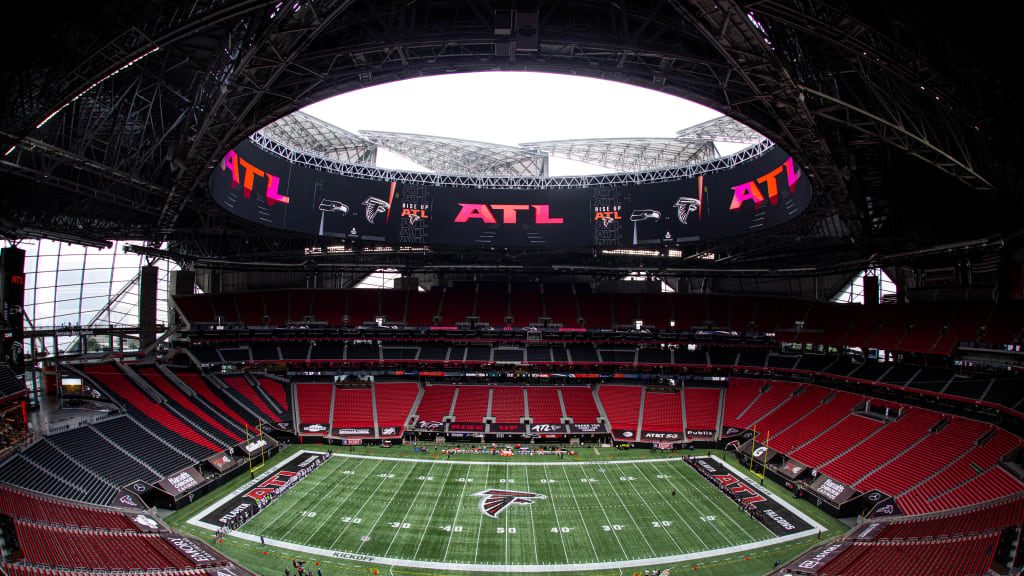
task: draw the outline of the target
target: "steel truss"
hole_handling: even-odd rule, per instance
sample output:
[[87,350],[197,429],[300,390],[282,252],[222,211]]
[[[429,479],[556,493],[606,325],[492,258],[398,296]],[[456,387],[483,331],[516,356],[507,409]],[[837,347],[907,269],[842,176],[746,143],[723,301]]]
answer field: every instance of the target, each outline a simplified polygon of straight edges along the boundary
[[[978,190],[993,187],[993,150],[974,133],[973,112],[961,104],[957,87],[940,77],[912,46],[894,41],[850,16],[840,3],[775,0],[750,4],[734,0],[641,0],[626,2],[537,0],[533,5],[540,17],[537,50],[523,50],[515,34],[501,34],[495,16],[499,4],[488,0],[412,2],[404,0],[200,0],[183,9],[180,3],[155,1],[150,11],[133,15],[133,24],[84,53],[80,40],[94,33],[86,27],[46,39],[64,59],[0,71],[0,171],[8,188],[0,204],[3,232],[16,237],[23,222],[59,229],[62,211],[75,210],[86,232],[102,231],[114,238],[143,237],[155,245],[170,239],[182,253],[210,255],[227,252],[283,249],[303,244],[288,235],[272,242],[257,238],[254,228],[228,221],[205,191],[211,170],[228,149],[263,127],[308,104],[344,91],[424,75],[490,70],[522,70],[565,73],[625,82],[688,98],[717,109],[762,134],[792,154],[811,177],[817,197],[798,225],[777,232],[813,236],[824,230],[862,240],[872,215],[844,174],[849,157],[885,145],[921,159]],[[547,180],[409,174],[353,165],[345,173],[362,178],[394,178],[452,186],[555,187],[654,182],[687,176],[679,170]],[[341,169],[312,155],[298,155],[302,163],[327,170]]]
[[766,139],[735,154],[692,165],[636,172],[577,176],[556,176],[548,177],[526,176],[499,176],[464,174],[446,174],[402,171],[376,167],[371,165],[346,163],[292,149],[257,132],[249,140],[262,149],[286,159],[293,163],[329,173],[365,179],[461,188],[516,189],[554,189],[636,185],[692,178],[702,174],[728,169],[764,154],[773,148],[774,144]]

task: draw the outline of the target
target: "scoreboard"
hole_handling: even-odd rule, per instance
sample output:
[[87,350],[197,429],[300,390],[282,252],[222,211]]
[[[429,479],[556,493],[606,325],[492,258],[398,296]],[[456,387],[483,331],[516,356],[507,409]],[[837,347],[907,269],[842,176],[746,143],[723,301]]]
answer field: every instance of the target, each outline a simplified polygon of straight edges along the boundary
[[736,236],[773,227],[797,217],[810,203],[813,191],[806,175],[788,154],[777,147],[732,168],[676,180],[650,183],[568,188],[525,187],[517,189],[489,189],[365,179],[325,172],[293,163],[246,140],[227,153],[212,172],[209,190],[218,204],[234,215],[274,228],[318,236],[378,241],[396,245],[567,248],[578,247],[624,248],[633,246],[668,245]]

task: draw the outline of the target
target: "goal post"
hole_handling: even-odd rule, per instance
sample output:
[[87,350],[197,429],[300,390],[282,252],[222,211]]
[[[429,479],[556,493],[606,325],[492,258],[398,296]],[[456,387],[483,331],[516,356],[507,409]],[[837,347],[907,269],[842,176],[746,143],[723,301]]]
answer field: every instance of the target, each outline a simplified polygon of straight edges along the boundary
[[254,442],[258,445],[259,450],[258,461],[256,455],[253,451],[249,451],[249,469],[251,475],[265,465],[265,453],[264,448],[266,444],[264,437],[263,426],[263,421],[257,418],[257,425],[253,431],[247,422],[245,423],[246,439],[246,445],[251,447]]

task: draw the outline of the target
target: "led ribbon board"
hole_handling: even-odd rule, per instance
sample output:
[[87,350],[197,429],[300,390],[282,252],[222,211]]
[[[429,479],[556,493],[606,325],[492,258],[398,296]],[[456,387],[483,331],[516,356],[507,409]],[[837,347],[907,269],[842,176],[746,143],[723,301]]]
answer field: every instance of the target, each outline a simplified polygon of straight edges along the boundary
[[668,245],[736,236],[777,226],[798,216],[811,202],[812,190],[805,173],[784,150],[775,147],[764,154],[729,169],[668,182],[612,186],[549,189],[532,188],[512,189],[461,188],[364,179],[324,172],[290,162],[247,141],[233,148],[215,167],[210,179],[210,192],[218,204],[236,216],[274,228],[318,236],[372,240],[396,245],[566,248],[577,247],[627,248],[633,246]]

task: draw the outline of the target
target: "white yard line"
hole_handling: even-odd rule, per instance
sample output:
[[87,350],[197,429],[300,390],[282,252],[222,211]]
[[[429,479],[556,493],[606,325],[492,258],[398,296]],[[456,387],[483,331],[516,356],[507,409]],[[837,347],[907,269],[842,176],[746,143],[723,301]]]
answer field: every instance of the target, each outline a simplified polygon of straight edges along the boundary
[[[680,473],[680,477],[685,481],[688,487],[711,505],[717,510],[720,517],[726,518],[744,534],[752,538],[756,539],[757,537],[730,515],[726,513],[722,507],[718,504],[717,499],[709,496],[701,489],[701,486],[695,484],[686,476],[684,467],[684,473]],[[726,542],[729,538],[717,526],[714,522],[709,523],[719,534]],[[774,533],[762,524],[758,522],[754,524],[774,536]],[[699,511],[687,498],[687,502],[693,506],[695,511]],[[703,478],[696,481],[702,482]],[[671,466],[670,470],[675,471]]]
[[373,473],[381,465],[378,462],[370,471],[368,475],[363,477],[352,491],[343,498],[339,499],[339,501],[333,508],[330,514],[325,515],[323,519],[317,524],[317,527],[306,540],[303,544],[308,544],[313,535],[317,535],[320,531],[329,521],[333,519],[335,514],[342,505],[349,500],[349,499]]
[[448,542],[445,549],[445,553],[443,557],[443,561],[446,561],[452,539],[453,539],[455,533],[455,528],[457,524],[457,519],[463,503],[466,487],[469,483],[468,480],[468,476],[463,477],[463,488],[460,494],[460,498],[456,510],[455,515],[451,522]]
[[[273,525],[299,504],[303,501],[302,497],[298,497],[293,503],[286,508],[282,508],[281,512],[269,525]],[[335,476],[333,475],[342,470],[340,462],[339,466],[333,471],[329,473],[323,478],[318,481],[315,488],[306,492],[305,494],[313,493],[322,483],[326,482],[329,478]],[[318,505],[332,493],[326,489],[313,507],[314,511]],[[301,521],[295,521],[289,528],[280,538],[285,538],[296,526],[300,525]],[[342,482],[347,478],[343,477],[338,483]],[[303,543],[308,543],[308,539]]]
[[[644,497],[636,487],[632,481],[625,482],[633,489],[637,496],[651,514],[652,517],[658,519],[659,515],[654,512],[654,511],[647,502],[648,499]],[[678,543],[672,535],[671,532],[667,526],[662,526],[665,530],[666,534],[670,539],[676,547],[679,553],[684,553],[683,549]],[[657,495],[657,491],[658,492],[655,486],[650,481],[648,477],[644,474],[640,473],[640,475],[649,482]],[[622,467],[619,467],[620,472]],[[636,523],[635,518],[633,523]],[[623,504],[624,508],[626,506]],[[630,514],[630,515],[632,519],[632,515]],[[615,492],[618,494],[618,491]],[[652,550],[653,553],[653,547]]]
[[[368,531],[367,536],[371,535],[379,522],[384,516],[388,506],[385,507],[378,516],[374,523]],[[412,472],[415,466],[409,466],[409,469],[406,475],[402,480],[396,492],[397,493],[408,479]],[[359,553],[366,541],[362,541],[357,549],[355,553]],[[399,527],[396,529],[396,533],[401,530],[401,523],[399,523]],[[368,501],[372,499],[372,496],[366,500]],[[389,500],[389,506],[390,504],[390,499]]]
[[[504,514],[505,524],[505,565],[509,564],[509,557],[508,540],[508,514]],[[509,483],[507,478],[509,478],[508,473],[509,468],[506,463],[505,471],[506,485],[507,487]]]
[[[358,518],[361,511],[369,502],[374,501],[374,496],[384,482],[395,467],[394,464],[388,471],[383,473],[385,477],[381,478],[377,485],[369,497],[365,498],[363,502],[353,515],[352,518]],[[347,524],[330,545],[331,548],[333,548],[350,527],[357,524],[354,521]]]
[[444,479],[440,485],[438,496],[435,501],[425,527],[412,557],[415,558],[419,551],[425,536],[430,528],[431,522],[438,503],[442,494],[448,478],[455,465],[449,465]]
[[[722,548],[672,556],[601,562],[569,563],[559,564],[509,565],[501,566],[501,571],[507,573],[539,573],[593,571],[649,566],[653,564],[680,563],[743,552],[747,552],[812,536],[818,531],[827,531],[825,527],[814,521],[778,496],[773,495],[775,502],[810,524],[812,528],[799,533]],[[312,554],[326,557],[402,567],[438,570],[494,573],[495,564],[477,564],[423,561],[411,559],[369,556],[293,543],[271,538],[264,538],[268,545],[304,554]],[[190,519],[187,523],[214,532],[218,527],[199,520],[231,499],[247,491],[295,458],[311,453],[303,451],[293,455],[251,481],[228,494]],[[505,464],[512,466],[551,466],[608,464],[604,462],[553,462],[549,463],[535,463]],[[232,535],[238,539],[256,543],[260,542],[260,535],[236,532]],[[750,481],[743,473],[715,456],[714,459],[736,475]],[[357,456],[344,456],[351,458],[358,458],[399,461],[414,463],[411,459]],[[671,462],[663,459],[621,461],[616,464]],[[456,461],[450,464],[488,465],[496,463]],[[420,551],[425,530],[413,558]],[[436,509],[436,503],[428,521],[428,527]],[[453,467],[449,466],[446,481]],[[567,552],[563,537],[563,550]],[[556,510],[555,519],[560,525]],[[570,484],[570,492],[575,496]]]
[[[554,491],[552,490],[550,495],[551,499],[552,509],[554,513],[556,524],[559,529],[558,531],[561,541],[567,563],[569,561],[566,544],[560,528],[561,524],[558,518],[557,508],[555,500]],[[547,475],[546,469],[542,469],[546,480],[548,480],[548,486],[551,487],[551,480]],[[599,558],[596,552],[596,548],[594,548],[595,560]],[[593,543],[591,540],[591,545],[593,549]],[[536,530],[535,533],[535,540],[536,538]],[[537,562],[539,563],[539,558]]]
[[[687,522],[683,516],[673,504],[671,499],[668,499],[669,506],[678,519],[690,530],[702,546],[706,547],[707,545],[698,533],[689,522]],[[685,495],[682,499],[683,500],[690,504],[694,511],[699,512],[699,511]],[[643,475],[650,485],[657,490],[653,483],[645,473],[644,475]],[[670,488],[672,488],[675,492],[675,487],[669,479],[667,482]],[[717,528],[713,526],[718,533],[725,539],[724,535]],[[633,465],[637,467],[638,471],[640,470],[638,466]]]
[[[359,555],[347,552],[294,544],[270,538],[265,538],[266,544],[298,553],[348,560],[402,567],[450,571],[460,571],[493,573],[497,570],[503,573],[537,573],[594,571],[599,570],[613,570],[625,567],[639,567],[661,564],[681,563],[742,552],[746,552],[795,540],[814,535],[816,531],[810,530],[804,532],[752,543],[679,555],[653,558],[640,558],[602,562],[554,564],[512,565],[497,567],[493,564],[473,564],[427,561],[418,561],[410,559]],[[235,533],[234,537],[256,543],[260,542],[259,536],[246,533]]]
[[[531,505],[529,509],[531,524],[531,530],[532,538],[536,541],[537,537],[534,519],[533,508]],[[529,474],[528,470],[525,470],[527,492],[532,492],[530,487]],[[535,563],[539,563],[539,546],[533,546],[535,553]],[[564,547],[564,539],[563,541],[563,549]],[[553,506],[553,499],[552,504]]]
[[[414,507],[423,488],[428,482],[428,480],[423,480],[420,485],[420,486],[415,495],[413,500],[402,519],[400,524],[404,524],[409,514]],[[401,529],[395,531],[395,534],[384,554],[387,555],[401,531]],[[430,467],[424,477],[430,477],[435,464],[431,462]],[[415,464],[414,466],[411,468],[415,468]]]
[[[474,564],[478,558],[478,554],[480,547],[480,537],[482,532],[482,528],[484,516],[482,513],[480,516],[478,527],[478,532],[476,542],[476,547],[474,551]],[[484,483],[485,489],[489,488],[489,475],[490,469],[489,467],[485,477],[485,481]]]
[[[655,553],[653,547],[647,539],[646,536],[638,523],[635,518],[628,509],[621,497],[619,493],[619,490],[615,489],[614,484],[612,484],[603,468],[599,469],[599,470],[612,490],[618,500],[624,511],[626,511],[631,520],[647,546],[653,556]],[[677,544],[677,550],[682,551]],[[602,509],[603,512],[603,506]]]
[[[572,485],[564,468],[562,470],[569,488],[580,514],[582,524],[587,533],[590,540],[589,530],[581,509],[575,495]],[[605,518],[608,526],[613,524],[608,517],[593,486],[592,482],[585,483],[591,488],[595,501]],[[611,531],[613,536],[620,547],[624,559],[628,559],[629,555],[625,550],[615,531]],[[596,554],[596,548],[591,538],[591,544],[594,549]]]

